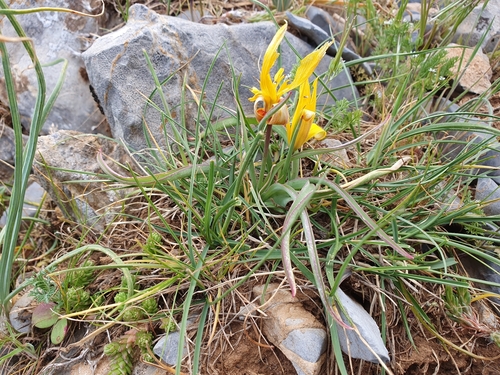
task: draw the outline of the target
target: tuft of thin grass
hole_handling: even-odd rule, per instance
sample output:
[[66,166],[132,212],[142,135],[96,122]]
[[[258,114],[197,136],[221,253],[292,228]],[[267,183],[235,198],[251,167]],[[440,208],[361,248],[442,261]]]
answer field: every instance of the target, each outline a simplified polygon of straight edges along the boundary
[[[333,134],[336,116],[344,118],[345,124],[337,127],[351,157],[349,167],[335,165],[321,157],[335,149],[321,149],[317,143],[294,154],[286,153],[288,146],[277,137],[270,144],[271,163],[262,162],[266,118],[259,124],[239,109],[238,78],[233,75],[236,108],[225,109],[230,118],[216,123],[210,119],[218,104],[204,102],[205,84],[198,95],[188,91],[180,109],[194,100],[200,111],[192,123],[174,120],[161,87],[172,77],[160,82],[150,67],[157,87],[145,101],[149,110],[159,111],[166,125],[165,139],[152,139],[146,124],[144,128],[150,147],[147,153],[133,155],[144,162],[142,173],[117,171],[112,162],[98,155],[103,172],[118,187],[132,187],[134,192],[120,203],[127,209],[105,228],[96,245],[90,235],[75,236],[64,231],[72,223],[62,223],[57,260],[49,260],[48,278],[60,281],[61,292],[67,291],[67,277],[77,271],[85,258],[96,262],[86,268],[96,275],[88,290],[100,291],[89,308],[62,314],[64,319],[94,325],[97,329],[73,347],[89,341],[107,331],[117,338],[128,327],[146,326],[157,333],[167,325],[181,333],[175,373],[201,373],[223,358],[233,339],[246,335],[258,351],[269,346],[259,329],[260,299],[251,300],[251,289],[255,285],[277,282],[295,289],[308,294],[324,316],[330,333],[332,357],[331,372],[352,373],[357,364],[341,353],[336,317],[335,292],[338,287],[347,288],[369,305],[389,348],[416,346],[417,335],[438,339],[448,348],[477,359],[486,360],[464,344],[495,334],[473,319],[476,301],[485,294],[477,285],[478,280],[468,276],[461,263],[461,254],[500,266],[498,257],[483,250],[498,246],[496,218],[485,216],[481,209],[486,202],[476,202],[472,197],[479,161],[500,134],[495,128],[474,124],[475,130],[487,135],[483,141],[464,148],[464,141],[440,136],[471,129],[471,118],[479,110],[471,105],[453,113],[427,113],[436,96],[453,88],[457,77],[447,76],[441,81],[429,68],[447,72],[450,63],[441,53],[448,37],[443,28],[458,25],[467,12],[450,7],[438,13],[433,33],[442,32],[442,42],[432,46],[421,23],[413,31],[401,22],[402,11],[397,13],[391,24],[384,25],[384,9],[375,12],[379,4],[369,1],[358,7],[367,17],[365,35],[376,35],[379,44],[372,57],[361,60],[378,64],[377,77],[356,84],[364,87],[374,124],[365,122],[345,105],[325,111],[326,129]],[[143,315],[138,321],[124,320],[125,313],[152,299],[158,303],[158,312]],[[443,157],[443,150],[460,146],[460,150],[451,161]],[[241,307],[251,310],[242,324],[237,316]],[[480,99],[484,102],[499,89],[498,83]],[[9,300],[30,282],[5,295]],[[456,335],[454,339],[442,334],[444,326]],[[185,343],[190,350],[187,359],[181,356]],[[411,44],[412,32],[420,36],[416,44]],[[344,63],[349,69],[361,61]],[[464,2],[470,12],[475,2]],[[16,350],[26,347],[14,340]],[[481,114],[491,120],[498,120],[497,116]],[[151,99],[158,94],[160,105]],[[387,366],[382,373],[395,371]]]

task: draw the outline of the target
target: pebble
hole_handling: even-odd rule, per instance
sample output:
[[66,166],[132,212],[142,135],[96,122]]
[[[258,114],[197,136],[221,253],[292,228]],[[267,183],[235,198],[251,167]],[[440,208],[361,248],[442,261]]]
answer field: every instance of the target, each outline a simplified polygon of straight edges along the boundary
[[[173,366],[177,363],[178,354],[180,337],[180,331],[174,331],[162,337],[155,345],[152,351],[166,363]],[[187,353],[187,348],[185,342],[182,356],[184,357]]]
[[342,320],[347,324],[357,329],[350,330],[344,329],[337,324],[337,329],[341,346],[343,352],[354,358],[362,359],[370,362],[379,363],[377,356],[385,363],[390,361],[388,350],[382,340],[379,327],[375,321],[361,305],[348,296],[339,288],[336,293],[337,298],[347,313],[349,318],[341,311]]
[[483,211],[486,215],[491,216],[500,215],[500,191],[498,183],[493,180],[494,179],[483,177],[477,178],[477,183],[475,193],[475,199],[479,201],[485,201],[485,203],[482,207]]
[[[289,291],[280,289],[278,284],[271,284],[267,286],[265,297],[266,302],[262,308],[266,316],[262,318],[263,333],[270,342],[281,350],[286,357],[290,360],[299,375],[320,375],[326,358],[327,341],[328,339],[326,330],[323,324],[304,308],[298,298],[292,297]],[[260,285],[253,288],[253,298],[260,298],[264,291],[264,286]]]

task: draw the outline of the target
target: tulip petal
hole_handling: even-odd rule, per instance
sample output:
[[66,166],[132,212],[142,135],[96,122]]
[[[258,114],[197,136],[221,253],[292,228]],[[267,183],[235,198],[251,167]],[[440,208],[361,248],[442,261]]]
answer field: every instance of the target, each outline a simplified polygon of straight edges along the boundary
[[277,32],[273,38],[266,51],[264,57],[260,77],[261,92],[266,102],[266,111],[270,110],[271,106],[279,101],[280,96],[277,94],[276,85],[271,78],[270,72],[277,59],[280,56],[277,50],[284,37],[287,28],[287,24],[284,24]]
[[267,124],[270,125],[285,125],[289,123],[289,112],[288,107],[287,105],[283,105],[279,110],[279,111],[274,114],[268,121]]
[[326,136],[327,134],[325,130],[316,124],[314,123],[312,123],[309,129],[307,137],[307,140],[314,138],[317,140],[323,140]]
[[296,88],[309,79],[321,60],[326,54],[326,50],[330,47],[333,42],[323,44],[322,48],[315,50],[302,59],[299,66],[296,71],[293,81],[290,83],[286,82],[282,85],[278,91],[278,95],[283,95],[283,93],[287,92]]
[[309,130],[314,119],[314,115],[316,104],[316,100],[317,78],[313,84],[313,93],[311,94],[308,79],[326,53],[326,51],[332,42],[326,43],[320,48],[312,52],[302,59],[295,73],[294,79],[290,83],[284,74],[284,69],[280,68],[272,78],[270,72],[276,61],[279,56],[278,48],[284,37],[287,29],[287,23],[279,28],[265,52],[260,75],[260,89],[253,87],[249,90],[255,95],[248,100],[255,102],[254,111],[256,118],[260,121],[274,106],[278,104],[284,95],[291,90],[300,87],[299,92],[299,98],[291,124],[289,124],[288,115],[283,112],[287,110],[286,106],[271,118],[267,124],[275,124],[286,125],[289,142],[293,134],[293,130],[298,126],[302,127],[298,132],[295,144],[294,149],[301,147],[308,139]]
[[[320,140],[326,138],[326,131],[313,122],[315,117],[318,79],[315,79],[312,84],[313,88],[312,93],[311,92],[309,83],[307,80],[299,87],[299,97],[291,123],[286,125],[287,135],[289,143],[291,143],[294,132],[297,132],[293,146],[294,151],[302,147],[304,143],[313,138]],[[298,126],[299,130],[295,130]]]

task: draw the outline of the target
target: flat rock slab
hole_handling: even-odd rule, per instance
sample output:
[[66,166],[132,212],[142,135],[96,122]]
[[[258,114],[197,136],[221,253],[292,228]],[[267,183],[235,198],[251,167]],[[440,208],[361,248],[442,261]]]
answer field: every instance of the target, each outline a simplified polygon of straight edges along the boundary
[[[201,116],[203,123],[229,117],[235,113],[237,106],[234,93],[234,80],[239,80],[237,90],[244,112],[253,116],[253,104],[247,100],[252,95],[248,88],[259,85],[259,70],[265,50],[276,32],[276,26],[269,22],[228,26],[224,24],[205,25],[192,22],[179,18],[159,15],[143,5],[135,4],[129,9],[129,19],[126,26],[97,40],[83,55],[89,78],[109,122],[114,139],[121,139],[135,150],[143,149],[148,146],[144,128],[145,123],[150,133],[160,145],[165,145],[173,127],[192,130],[196,125],[196,119]],[[281,48],[281,60],[287,74],[299,59],[288,43],[302,56],[311,52],[313,47],[288,32]],[[327,84],[338,99],[345,98],[351,101],[355,100],[356,89],[352,87],[350,77],[344,71]],[[155,91],[156,86],[144,53],[148,55],[155,73],[162,84],[164,100]],[[331,58],[326,56],[315,71],[321,73],[327,71]],[[207,117],[200,113],[196,101],[203,101],[203,109]],[[317,101],[320,109],[327,99]]]

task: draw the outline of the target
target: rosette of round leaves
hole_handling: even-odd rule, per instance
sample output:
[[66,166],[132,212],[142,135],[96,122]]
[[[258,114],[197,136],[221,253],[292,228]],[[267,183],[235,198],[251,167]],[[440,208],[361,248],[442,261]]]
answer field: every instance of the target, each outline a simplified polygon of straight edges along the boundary
[[42,329],[52,328],[51,331],[51,342],[55,345],[59,345],[64,339],[68,331],[68,320],[65,318],[60,319],[60,315],[55,311],[56,304],[52,302],[48,303],[41,303],[33,310],[32,321],[33,326]]

